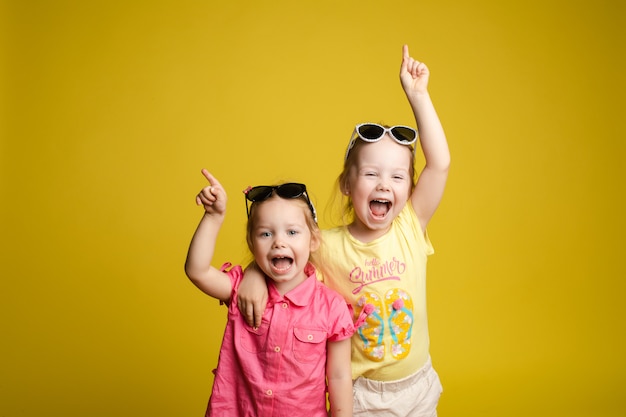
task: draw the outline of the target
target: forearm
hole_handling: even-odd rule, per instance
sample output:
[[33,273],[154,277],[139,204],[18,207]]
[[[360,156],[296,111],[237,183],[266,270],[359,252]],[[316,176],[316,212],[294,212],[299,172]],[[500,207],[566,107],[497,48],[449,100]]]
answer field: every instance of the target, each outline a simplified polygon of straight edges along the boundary
[[414,114],[420,137],[420,143],[426,162],[426,168],[442,172],[447,172],[450,164],[450,154],[445,133],[431,98],[428,92],[421,92],[407,96]]
[[353,395],[351,365],[351,338],[336,342],[329,342],[327,346],[327,367],[326,371],[328,383],[329,398],[331,414],[334,417],[352,417],[353,407]]
[[347,375],[340,378],[329,378],[328,382],[329,386],[329,397],[331,416],[334,417],[352,417],[353,413],[353,397],[352,380],[350,376]]
[[264,274],[253,261],[246,269],[244,273],[244,277],[239,287],[237,300],[240,311],[249,325],[255,328],[261,326],[262,316],[267,303],[268,290]]

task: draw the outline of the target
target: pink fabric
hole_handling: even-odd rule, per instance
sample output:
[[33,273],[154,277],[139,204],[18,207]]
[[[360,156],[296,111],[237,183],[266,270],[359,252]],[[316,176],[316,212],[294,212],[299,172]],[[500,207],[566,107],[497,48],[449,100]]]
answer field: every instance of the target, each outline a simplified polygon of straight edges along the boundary
[[246,324],[237,307],[237,290],[243,275],[241,267],[237,265],[227,272],[231,279],[233,288],[228,314],[228,321],[224,335],[212,393],[206,416],[246,417],[250,416],[267,417],[295,417],[299,416],[316,417],[327,417],[325,369],[327,341],[338,341],[351,337],[354,331],[351,315],[344,299],[316,279],[314,268],[309,265],[305,270],[308,277],[303,283],[283,296],[278,293],[272,282],[268,280],[269,298],[260,328],[254,329]]

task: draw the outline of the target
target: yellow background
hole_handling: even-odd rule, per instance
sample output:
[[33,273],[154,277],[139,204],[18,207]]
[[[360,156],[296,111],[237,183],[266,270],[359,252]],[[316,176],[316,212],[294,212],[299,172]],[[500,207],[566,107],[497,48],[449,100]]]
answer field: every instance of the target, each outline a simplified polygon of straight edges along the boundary
[[205,183],[199,169],[209,168],[229,191],[229,214],[214,262],[245,260],[243,187],[285,180],[306,182],[321,213],[331,214],[326,208],[353,124],[363,121],[415,124],[397,78],[402,44],[409,43],[412,55],[430,65],[430,90],[448,135],[453,163],[445,199],[429,228],[436,251],[429,264],[429,307],[433,358],[445,388],[438,412],[444,417],[567,416],[626,416],[624,217],[624,2],[617,0],[443,1],[102,1],[2,1],[1,148],[1,273],[0,416],[199,416],[205,411],[224,322],[224,308],[192,287],[182,271],[187,245],[201,214],[193,197]]

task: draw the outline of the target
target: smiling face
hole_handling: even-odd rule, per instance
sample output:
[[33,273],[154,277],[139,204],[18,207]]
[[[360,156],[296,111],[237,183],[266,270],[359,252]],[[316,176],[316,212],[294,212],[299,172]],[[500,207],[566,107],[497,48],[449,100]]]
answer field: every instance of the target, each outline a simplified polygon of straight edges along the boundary
[[274,195],[268,199],[255,205],[250,217],[251,227],[249,227],[249,245],[258,266],[268,277],[274,281],[279,292],[283,294],[294,288],[307,278],[304,269],[309,260],[310,253],[319,247],[319,240],[317,234],[312,232],[306,216],[310,216],[310,210],[305,202],[300,199],[284,199]]
[[358,150],[358,156],[348,171],[346,179],[343,184],[342,191],[350,197],[354,211],[355,217],[353,223],[349,225],[350,233],[356,238],[364,242],[369,242],[381,236],[389,230],[392,222],[402,209],[408,200],[412,185],[412,172],[411,168],[412,156],[410,147],[398,144],[390,137],[386,136],[378,142],[364,144]]

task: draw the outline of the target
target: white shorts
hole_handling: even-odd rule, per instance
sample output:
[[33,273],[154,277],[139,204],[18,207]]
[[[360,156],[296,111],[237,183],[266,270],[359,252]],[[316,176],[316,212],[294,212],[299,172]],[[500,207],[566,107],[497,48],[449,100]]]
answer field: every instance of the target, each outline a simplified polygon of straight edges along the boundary
[[436,417],[439,398],[443,390],[438,375],[434,369],[429,358],[425,365],[415,373],[402,379],[393,381],[378,381],[360,377],[353,382],[354,405],[353,417],[362,416],[417,417]]

